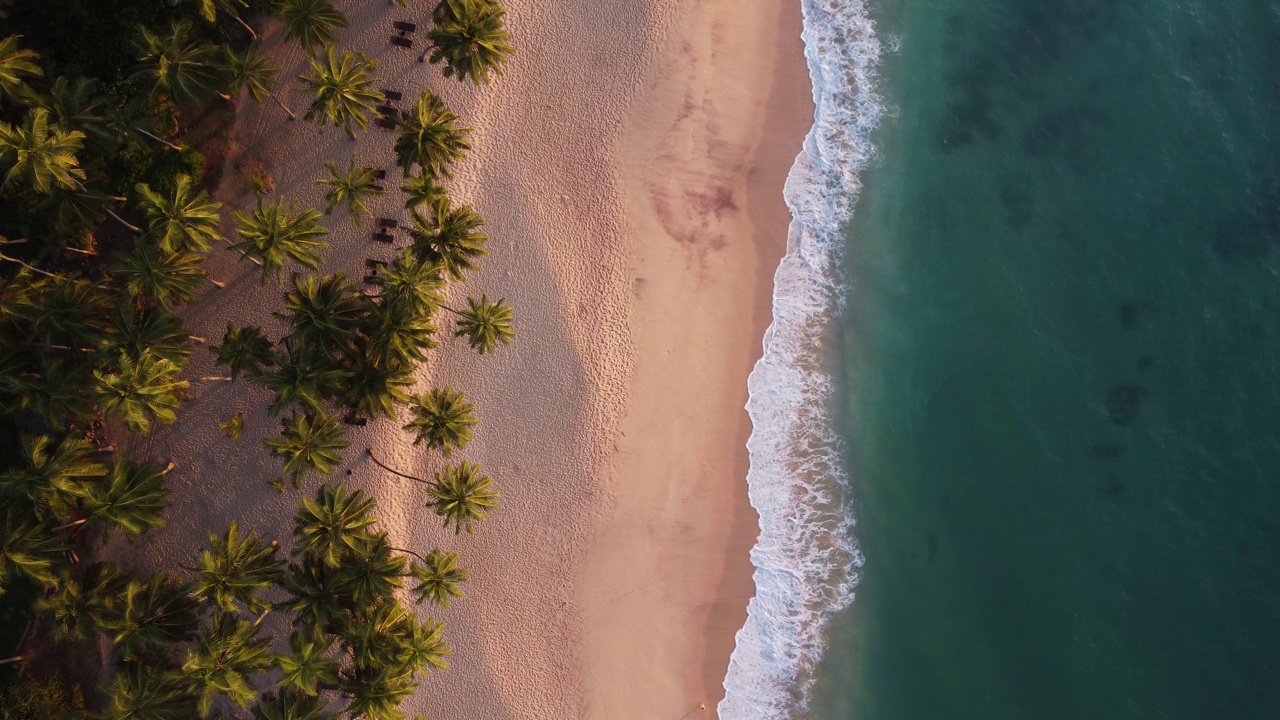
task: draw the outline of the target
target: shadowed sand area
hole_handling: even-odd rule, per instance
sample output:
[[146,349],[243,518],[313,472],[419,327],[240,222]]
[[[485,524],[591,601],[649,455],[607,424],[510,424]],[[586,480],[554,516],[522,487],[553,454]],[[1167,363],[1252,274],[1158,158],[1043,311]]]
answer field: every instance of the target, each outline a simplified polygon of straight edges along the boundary
[[[800,4],[791,0],[506,0],[517,53],[504,75],[481,90],[449,80],[388,42],[392,19],[424,20],[425,12],[373,1],[337,3],[352,19],[341,46],[379,58],[382,87],[403,92],[407,104],[425,87],[439,93],[473,130],[474,149],[448,185],[456,201],[472,203],[487,221],[490,254],[465,284],[449,288],[451,305],[482,292],[506,297],[516,309],[518,339],[495,356],[480,357],[448,335],[420,374],[418,389],[447,384],[463,390],[478,407],[476,438],[458,457],[480,463],[503,494],[503,505],[469,537],[443,531],[418,488],[375,467],[362,453],[370,445],[404,469],[428,475],[442,465],[393,422],[380,420],[350,431],[352,446],[337,476],[376,495],[384,527],[405,548],[458,550],[471,575],[466,598],[431,614],[444,622],[455,651],[451,669],[428,678],[404,709],[437,718],[680,718],[705,701],[710,717],[752,587],[748,555],[757,527],[746,497],[746,380],[768,321],[772,272],[783,252],[790,217],[782,200],[782,182],[813,116],[800,36]],[[260,443],[278,427],[264,410],[270,394],[245,382],[194,381],[181,420],[134,444],[132,452],[183,461],[170,476],[175,493],[167,527],[119,555],[154,568],[195,560],[208,532],[237,519],[285,542],[298,490],[279,495],[266,484],[280,469]],[[320,207],[325,160],[345,165],[353,150],[361,162],[388,169],[388,189],[398,182],[390,133],[375,128],[351,142],[340,130],[287,120],[277,106],[243,105],[218,198],[224,205],[224,234],[232,234],[231,209],[253,206],[236,166],[264,165],[283,197]],[[279,287],[258,284],[257,268],[222,250],[208,261],[211,277],[226,282],[185,314],[194,333],[216,343],[229,321],[259,324],[278,337]],[[338,209],[324,223],[332,230],[323,271],[363,276],[365,259],[392,255]],[[268,23],[265,48],[290,79],[309,70],[302,51]],[[233,445],[216,426],[241,410],[246,414],[244,439]],[[376,215],[407,218],[399,192],[372,201]],[[190,378],[222,374],[205,351],[191,360]],[[287,90],[282,97],[301,113],[307,97]]]

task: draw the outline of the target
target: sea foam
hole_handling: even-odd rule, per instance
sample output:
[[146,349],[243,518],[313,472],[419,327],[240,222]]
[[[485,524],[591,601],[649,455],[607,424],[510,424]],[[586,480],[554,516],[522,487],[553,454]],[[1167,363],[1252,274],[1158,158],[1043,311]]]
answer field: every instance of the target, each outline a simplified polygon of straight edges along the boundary
[[749,496],[760,517],[760,534],[751,554],[756,592],[748,607],[748,619],[738,634],[724,685],[727,695],[717,708],[721,720],[781,720],[802,715],[808,703],[814,667],[825,647],[824,631],[831,617],[851,603],[862,561],[853,532],[854,521],[844,500],[848,484],[841,445],[832,422],[833,386],[826,343],[843,297],[845,232],[859,189],[858,173],[874,156],[870,135],[884,111],[876,92],[876,72],[882,50],[864,0],[802,0],[806,53],[814,90],[816,120],[788,177],[784,194],[793,217],[785,256],[775,275],[772,324],[764,336],[763,355],[750,374],[747,409],[751,418]]

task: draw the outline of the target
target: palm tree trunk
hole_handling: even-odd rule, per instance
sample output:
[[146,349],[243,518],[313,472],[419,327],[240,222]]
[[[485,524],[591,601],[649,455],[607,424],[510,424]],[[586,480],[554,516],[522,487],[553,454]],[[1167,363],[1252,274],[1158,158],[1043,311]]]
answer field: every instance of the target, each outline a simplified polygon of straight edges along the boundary
[[226,376],[204,376],[199,378],[200,381],[233,381],[233,378]]
[[415,481],[423,484],[434,485],[430,481],[424,480],[420,478],[402,473],[388,466],[379,460],[374,454],[371,448],[367,448],[366,452],[369,456],[377,465],[390,472],[401,477]]
[[[243,256],[248,258],[250,261],[259,266],[262,266],[262,261],[255,257],[242,253]],[[223,238],[226,243],[230,246],[234,245],[229,238]]]
[[391,550],[400,552],[405,553],[411,555],[415,557],[424,563],[429,563],[429,561],[423,556],[411,550],[400,548],[393,546],[388,546]]
[[183,148],[175,144],[157,136],[139,127],[133,126],[134,130],[174,150],[181,151]]
[[272,100],[284,110],[288,115],[290,120],[293,121],[297,119],[296,114],[273,93],[268,93]]
[[91,518],[84,518],[53,528],[52,531],[57,532],[81,525],[87,522]]
[[258,36],[251,26],[236,13],[232,13],[232,14],[236,21],[246,29],[255,41],[259,39]]
[[18,662],[23,662],[28,658],[24,655],[19,655],[6,658],[0,660],[0,665],[3,665]]
[[141,229],[127,222],[113,211],[109,209],[105,209],[109,215],[127,228],[136,233],[140,232]]
[[16,263],[27,269],[52,279],[56,279],[60,277],[53,273],[48,272],[33,266],[19,259],[10,257],[0,253],[0,261],[7,261]]

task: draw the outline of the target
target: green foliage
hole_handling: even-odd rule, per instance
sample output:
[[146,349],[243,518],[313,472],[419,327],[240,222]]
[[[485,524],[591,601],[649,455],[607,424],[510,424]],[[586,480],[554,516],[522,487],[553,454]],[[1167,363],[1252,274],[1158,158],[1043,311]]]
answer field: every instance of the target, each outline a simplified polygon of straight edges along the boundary
[[105,479],[100,482],[79,485],[70,493],[81,498],[86,512],[92,517],[104,522],[108,528],[117,528],[129,538],[135,538],[149,529],[161,527],[165,524],[161,514],[168,505],[169,490],[164,487],[163,472],[153,464],[135,462],[121,458],[114,461]]
[[16,126],[0,121],[0,164],[7,168],[3,182],[5,189],[22,183],[41,194],[49,194],[57,188],[75,189],[78,181],[83,181],[86,176],[75,155],[83,148],[84,133],[76,130],[64,130],[50,124],[49,110],[37,107],[27,114],[24,124]]
[[413,241],[412,250],[421,259],[438,265],[443,273],[456,280],[465,280],[465,272],[475,270],[475,260],[488,254],[486,247],[487,235],[481,231],[485,220],[469,205],[454,207],[446,197],[430,207],[414,209],[408,231]]
[[181,677],[171,668],[147,662],[131,662],[117,675],[106,690],[108,704],[101,716],[102,720],[190,720],[195,714],[195,700],[189,693]]
[[450,176],[449,166],[454,162],[463,158],[471,146],[468,139],[471,129],[459,126],[459,117],[446,106],[442,100],[428,90],[424,90],[411,110],[400,111],[395,147],[398,164],[403,168],[405,178],[409,177],[414,165],[419,166],[419,174],[434,180]]
[[83,699],[78,690],[69,688],[57,677],[40,678],[27,676],[0,690],[0,720],[75,720],[83,717]]
[[36,62],[40,55],[34,51],[21,47],[21,35],[10,35],[0,41],[0,91],[12,99],[21,100],[25,94],[27,78],[43,76],[43,70]]
[[468,297],[468,308],[459,313],[458,327],[454,335],[467,338],[470,345],[481,354],[490,354],[496,351],[497,344],[508,345],[515,336],[513,313],[511,308],[502,297],[495,302],[490,302],[486,293],[479,300]]
[[208,252],[211,248],[210,241],[222,239],[218,228],[220,221],[219,211],[221,204],[211,200],[207,192],[195,190],[195,176],[188,174],[178,174],[172,177],[172,189],[162,193],[154,190],[147,183],[140,183],[135,187],[139,198],[139,206],[146,220],[146,242],[165,252]]
[[240,442],[244,426],[244,420],[243,413],[238,413],[227,421],[218,425],[219,429],[222,429],[231,440],[236,443]]
[[35,582],[47,586],[57,584],[55,568],[68,547],[64,536],[53,532],[47,522],[38,522],[28,515],[15,508],[6,508],[3,512],[3,519],[0,523],[0,592],[14,575],[21,574]]
[[202,718],[209,718],[214,700],[224,697],[245,709],[257,696],[249,681],[249,675],[267,669],[271,664],[268,639],[259,637],[259,628],[257,624],[237,619],[233,614],[221,614],[213,624],[203,629],[197,637],[194,647],[189,650],[182,666],[183,680],[198,694],[197,711]]
[[418,602],[429,600],[442,607],[448,608],[452,598],[465,596],[458,585],[469,580],[468,571],[458,566],[459,554],[445,552],[437,547],[424,558],[421,565],[415,563],[411,568],[410,574],[418,584],[412,589]]
[[305,87],[314,94],[315,98],[304,115],[305,119],[316,122],[321,125],[330,124],[343,128],[351,138],[355,137],[353,125],[363,130],[368,129],[368,115],[375,111],[377,103],[384,99],[382,93],[373,89],[376,80],[370,76],[370,72],[377,67],[377,62],[364,54],[345,51],[339,56],[331,45],[323,61],[312,58],[310,62],[313,74],[299,76]]
[[433,64],[445,62],[443,73],[446,77],[456,76],[460,80],[469,79],[476,84],[489,83],[491,72],[502,74],[502,66],[514,51],[510,43],[511,37],[504,26],[505,8],[491,0],[442,0],[435,14],[435,24],[426,35],[432,47],[428,60]]
[[463,393],[451,387],[433,389],[416,397],[410,408],[413,418],[403,429],[415,432],[415,445],[426,441],[428,448],[440,450],[446,458],[450,457],[453,450],[464,448],[473,436],[472,428],[478,421],[474,414],[475,406],[466,400]]
[[237,327],[229,322],[221,344],[211,346],[210,350],[215,356],[217,364],[228,367],[233,379],[244,373],[256,375],[263,371],[263,367],[271,364],[273,359],[272,344],[261,328],[254,326]]
[[159,356],[149,348],[135,358],[123,353],[119,358],[114,372],[95,370],[93,375],[99,380],[96,398],[106,415],[121,418],[130,431],[141,433],[149,431],[153,419],[165,424],[176,421],[176,412],[181,400],[181,391],[189,385],[188,381],[175,379],[182,368],[171,360]]
[[285,263],[290,259],[310,269],[317,270],[323,260],[317,251],[328,243],[315,239],[328,234],[328,230],[318,224],[321,214],[318,210],[308,209],[299,211],[295,204],[280,198],[274,203],[269,203],[259,196],[257,207],[253,213],[235,212],[236,230],[242,240],[231,247],[240,251],[243,257],[257,257],[263,262],[262,273],[263,282],[269,275],[279,280]]
[[317,48],[330,47],[337,44],[337,39],[334,33],[334,29],[348,27],[349,21],[343,13],[335,8],[329,0],[279,0],[277,11],[284,20],[286,29],[285,40],[297,39],[308,54],[313,54]]
[[289,639],[290,652],[276,655],[275,660],[282,673],[280,685],[284,690],[297,692],[309,696],[317,696],[318,685],[332,685],[337,682],[340,666],[337,661],[328,656],[333,641],[315,629],[309,632],[294,632]]
[[313,349],[323,353],[340,353],[353,350],[354,335],[367,302],[363,295],[358,294],[342,272],[317,277],[313,275],[303,276],[295,273],[292,277],[293,288],[284,294],[284,312],[276,312],[276,316],[285,322],[289,330],[287,337],[293,348]]
[[237,602],[252,613],[260,613],[270,605],[257,595],[274,585],[280,578],[283,561],[277,558],[278,544],[274,541],[267,543],[254,531],[242,536],[237,523],[233,521],[223,536],[209,535],[210,548],[202,552],[198,568],[199,576],[191,592],[208,599],[224,612],[233,613],[238,611]]
[[484,519],[487,511],[498,507],[498,493],[491,490],[492,480],[480,473],[479,467],[464,460],[460,465],[451,465],[436,473],[434,482],[428,489],[429,497],[428,506],[444,519],[445,528],[453,524],[456,534],[464,529],[469,533],[473,532],[473,523]]
[[350,556],[363,552],[371,538],[369,529],[378,519],[371,514],[376,502],[359,489],[349,492],[344,482],[336,485],[323,485],[317,491],[314,498],[304,497],[294,517],[295,527],[295,543],[293,552],[295,556],[312,555],[322,560],[325,567],[337,568]]
[[295,485],[299,484],[302,477],[311,472],[318,472],[325,475],[331,475],[342,460],[341,451],[350,445],[345,438],[345,430],[334,417],[321,413],[291,416],[283,422],[282,436],[266,438],[264,442],[272,452],[283,460],[285,473],[293,479]]
[[89,567],[80,581],[69,574],[62,575],[54,591],[37,599],[36,610],[48,614],[51,621],[53,637],[57,641],[82,641],[92,639],[100,627],[104,626],[104,619],[127,590],[129,579],[121,575],[113,566],[103,563],[95,563]]
[[144,298],[157,305],[168,310],[174,310],[200,296],[207,273],[201,266],[203,255],[187,251],[166,251],[144,243],[136,247],[132,253],[120,257],[119,265],[115,268],[114,277],[125,292],[136,298]]
[[219,74],[217,45],[193,36],[191,23],[186,20],[173,21],[164,32],[154,32],[146,26],[139,27],[133,44],[139,63],[131,79],[142,86],[149,87],[153,96],[162,92],[181,106],[193,105],[221,92],[222,81]]
[[325,215],[329,214],[337,204],[344,204],[358,227],[363,227],[363,217],[367,216],[372,217],[372,212],[367,205],[366,200],[371,197],[386,192],[377,186],[376,168],[357,166],[354,151],[349,166],[344,170],[334,163],[326,161],[325,165],[330,177],[317,180],[317,184],[326,186],[325,197]]
[[115,644],[117,653],[127,661],[149,651],[162,651],[177,643],[189,640],[194,636],[198,625],[197,600],[193,598],[187,585],[170,581],[166,573],[159,573],[146,580],[130,579],[118,603],[111,604],[103,613],[100,628]]

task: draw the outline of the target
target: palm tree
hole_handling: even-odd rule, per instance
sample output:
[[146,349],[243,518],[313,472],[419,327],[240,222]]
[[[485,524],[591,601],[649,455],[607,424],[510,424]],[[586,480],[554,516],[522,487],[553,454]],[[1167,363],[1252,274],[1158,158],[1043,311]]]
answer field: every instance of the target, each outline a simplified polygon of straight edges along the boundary
[[330,476],[342,461],[341,451],[349,446],[343,426],[333,416],[318,413],[292,416],[284,421],[282,436],[266,438],[264,442],[274,454],[282,458],[284,462],[284,472],[292,477],[294,484],[298,485],[305,474],[314,471]]
[[333,621],[343,616],[345,611],[337,596],[329,587],[327,567],[317,559],[314,563],[308,558],[304,564],[291,564],[281,583],[282,588],[289,594],[288,600],[280,606],[294,613],[294,627],[309,627],[318,633],[329,626]]
[[364,226],[362,216],[372,216],[372,212],[366,204],[366,198],[386,192],[377,185],[376,168],[356,166],[356,156],[354,151],[348,167],[345,171],[334,163],[326,161],[325,166],[329,173],[329,177],[315,181],[327,187],[324,198],[326,202],[325,215],[329,214],[335,206],[343,202],[359,228]]
[[49,88],[48,94],[40,98],[41,105],[49,110],[55,123],[62,128],[80,130],[86,134],[86,138],[95,140],[100,148],[114,148],[119,139],[119,134],[112,125],[110,99],[97,93],[97,81],[91,78],[79,77],[72,81],[64,77],[58,77]]
[[203,19],[210,23],[215,23],[219,12],[227,13],[242,26],[251,36],[255,40],[259,40],[258,36],[251,26],[240,16],[237,4],[241,8],[248,9],[248,4],[242,0],[195,0],[198,6],[197,10]]
[[259,627],[256,623],[237,619],[233,614],[222,614],[212,626],[206,628],[197,636],[195,646],[188,651],[182,668],[183,678],[199,696],[197,710],[201,717],[208,718],[215,698],[225,697],[244,709],[256,698],[256,692],[248,680],[251,674],[265,670],[272,664],[268,638],[258,637]]
[[400,188],[402,192],[406,193],[406,200],[405,205],[406,209],[412,209],[422,205],[433,205],[437,202],[447,198],[447,190],[436,183],[435,178],[431,173],[420,169],[418,173],[410,176]]
[[362,360],[382,369],[407,368],[412,361],[425,360],[425,351],[435,347],[434,336],[437,332],[429,312],[417,311],[405,304],[383,301],[374,304],[363,319],[362,330],[367,338]]
[[468,338],[469,345],[481,354],[493,354],[498,344],[508,345],[515,336],[513,315],[511,307],[505,303],[505,297],[491,303],[486,294],[482,294],[481,299],[467,297],[468,309],[461,311],[449,310],[460,316],[455,336]]
[[184,584],[171,582],[166,573],[157,573],[147,580],[131,579],[119,600],[104,613],[101,629],[113,640],[121,657],[128,659],[152,649],[162,650],[192,638],[198,625],[197,610],[198,602],[190,593],[189,587]]
[[342,402],[353,411],[354,416],[395,418],[395,402],[408,402],[409,395],[403,388],[412,386],[415,382],[412,371],[406,367],[390,367],[372,362],[363,357],[356,362],[347,383]]
[[233,380],[243,371],[253,376],[261,373],[264,366],[269,365],[274,357],[272,343],[265,335],[262,329],[256,326],[238,326],[228,323],[223,342],[210,348],[215,355],[217,364],[227,366],[230,370]]
[[114,274],[116,281],[129,295],[149,298],[160,307],[173,310],[198,298],[208,273],[200,266],[204,256],[193,252],[183,251],[165,251],[147,244],[139,244],[132,253],[122,256]]
[[352,717],[371,718],[397,718],[403,716],[398,707],[400,701],[414,691],[416,684],[412,673],[384,664],[357,664],[343,673],[340,682],[342,694],[350,700],[346,710]]
[[53,636],[56,641],[76,640],[87,640],[93,637],[102,621],[103,615],[125,592],[128,582],[111,564],[95,563],[85,572],[83,581],[78,580],[65,573],[60,576],[56,589],[47,595],[37,598],[36,609],[49,615],[52,622]]
[[107,467],[93,459],[96,449],[92,443],[75,435],[67,435],[57,442],[47,435],[24,435],[20,441],[24,463],[0,473],[0,491],[10,501],[21,498],[31,504],[39,514],[49,503],[49,495],[54,492],[74,494],[84,487],[97,484],[99,480],[107,475]]
[[427,505],[444,518],[444,526],[454,525],[456,534],[465,528],[468,533],[473,532],[473,522],[484,519],[487,510],[498,507],[498,493],[490,490],[493,480],[480,474],[479,467],[464,460],[460,465],[446,467],[435,474],[435,482],[427,489],[431,499]]
[[452,598],[465,596],[458,584],[469,581],[468,572],[458,566],[459,554],[446,552],[437,547],[423,559],[423,564],[414,564],[410,570],[410,575],[419,583],[413,589],[417,602],[421,603],[428,599],[441,607],[448,608]]
[[369,528],[378,521],[371,513],[376,502],[358,489],[349,493],[345,482],[335,485],[321,485],[314,498],[304,497],[294,516],[295,556],[313,556],[329,568],[337,568],[349,555],[364,553],[371,540]]
[[117,674],[105,691],[110,702],[101,715],[102,720],[190,720],[195,709],[195,701],[177,674],[161,665],[143,662],[134,662],[129,664]]
[[83,180],[86,176],[75,155],[83,146],[84,133],[77,130],[63,130],[49,125],[49,111],[44,108],[36,108],[27,113],[25,125],[15,126],[0,121],[0,163],[10,165],[3,182],[5,188],[23,178],[37,193],[48,194],[56,188],[76,189],[78,180]]
[[427,209],[425,214],[422,209],[414,209],[408,230],[413,242],[412,249],[419,258],[438,264],[445,273],[456,280],[464,280],[464,272],[475,269],[474,260],[489,253],[484,246],[488,238],[480,229],[485,221],[467,204],[454,209],[446,197]]
[[344,372],[332,366],[332,360],[313,351],[305,353],[292,353],[288,356],[276,356],[274,369],[258,374],[254,379],[277,394],[269,408],[270,414],[276,415],[295,402],[307,413],[324,413],[324,401],[341,394]]
[[140,63],[132,78],[151,90],[152,94],[165,93],[180,105],[194,104],[214,94],[227,97],[217,89],[220,85],[217,69],[217,47],[206,41],[190,39],[191,23],[185,19],[171,23],[168,35],[159,35],[140,25],[134,45]]
[[135,538],[149,529],[166,525],[161,513],[168,507],[169,490],[164,487],[164,471],[149,463],[139,463],[124,459],[116,459],[103,482],[82,485],[73,493],[83,499],[84,507],[90,518],[96,518],[120,530],[129,538]]
[[416,432],[415,445],[425,441],[429,448],[440,450],[447,459],[454,449],[463,449],[472,438],[472,427],[479,421],[474,414],[475,406],[466,400],[463,393],[451,387],[437,388],[417,396],[411,408],[413,419],[403,429]]
[[444,301],[441,294],[446,284],[440,265],[434,262],[421,260],[408,248],[402,248],[391,262],[377,277],[375,281],[379,288],[380,300],[386,306],[417,316],[430,316]]
[[185,174],[176,176],[172,193],[166,194],[153,190],[144,182],[135,186],[139,197],[139,206],[147,222],[147,239],[163,251],[172,252],[179,250],[194,252],[207,252],[211,249],[210,241],[222,239],[219,229],[221,204],[212,200],[206,191],[197,191],[195,181],[191,176]]
[[406,557],[395,554],[387,541],[385,533],[380,532],[372,535],[370,541],[365,549],[346,558],[340,567],[330,572],[331,588],[343,598],[343,602],[354,608],[374,608],[394,600],[394,592],[403,586],[402,579],[405,575]]
[[470,79],[474,84],[489,83],[491,71],[501,74],[503,64],[514,51],[510,43],[511,37],[504,26],[505,8],[490,0],[443,0],[437,9],[434,26],[426,35],[432,46],[429,57],[431,64],[445,62],[443,73],[446,77],[457,76],[459,80]]
[[337,714],[325,711],[326,702],[319,698],[297,694],[285,689],[268,693],[252,710],[254,720],[337,720]]
[[62,558],[62,554],[70,549],[64,535],[52,532],[47,523],[37,522],[27,513],[11,506],[3,510],[3,521],[0,525],[0,590],[12,576],[19,573],[38,584],[45,586],[57,585],[58,580],[55,570]]
[[118,372],[93,371],[98,382],[97,399],[106,414],[121,417],[132,432],[146,433],[150,428],[150,415],[163,424],[176,421],[176,410],[180,402],[181,391],[189,385],[188,381],[175,379],[182,368],[169,359],[161,358],[147,348],[136,359],[124,353],[118,358]]
[[159,306],[148,306],[134,302],[118,302],[112,317],[112,330],[99,345],[104,352],[126,354],[132,357],[140,357],[143,352],[148,350],[156,356],[170,361],[182,367],[194,349],[191,343],[192,337],[188,328],[182,325],[181,318],[171,311]]
[[275,656],[276,663],[282,671],[282,677],[279,684],[282,688],[309,696],[317,696],[317,686],[336,684],[340,667],[337,661],[326,656],[333,642],[320,631],[295,632],[290,636],[289,643],[292,653],[282,653]]
[[106,297],[97,284],[72,276],[62,276],[32,283],[29,289],[18,297],[17,305],[28,321],[31,338],[49,349],[59,344],[76,348],[85,348],[96,344],[107,330]]
[[280,198],[273,205],[260,196],[256,210],[251,215],[236,210],[237,232],[243,240],[232,245],[233,249],[241,250],[242,257],[258,257],[262,262],[263,283],[269,273],[279,280],[285,263],[289,258],[313,270],[318,268],[323,261],[317,250],[328,245],[326,242],[314,239],[328,234],[328,230],[317,223],[322,213],[313,209],[298,211],[297,206]]
[[296,120],[296,114],[272,91],[278,81],[279,67],[270,62],[268,58],[258,50],[257,45],[251,45],[242,52],[237,52],[229,47],[224,47],[221,65],[228,79],[229,88],[233,94],[246,89],[251,97],[259,105],[269,98],[288,114],[289,120]]
[[428,666],[435,669],[445,669],[449,666],[445,658],[453,650],[447,646],[443,633],[445,625],[429,618],[424,622],[419,622],[411,617],[411,621],[400,637],[400,649],[402,661],[416,672],[426,670]]
[[371,88],[375,81],[369,74],[378,63],[362,53],[352,53],[345,50],[340,57],[333,47],[329,47],[324,63],[312,57],[310,62],[314,76],[298,76],[306,87],[315,94],[315,98],[305,114],[305,118],[322,126],[326,123],[342,127],[351,138],[355,138],[353,124],[359,126],[362,131],[368,128],[368,114],[375,112],[377,102],[382,102],[385,96]]
[[449,166],[452,162],[462,159],[470,148],[468,137],[471,129],[457,126],[460,118],[446,106],[442,100],[428,90],[424,90],[412,110],[400,112],[395,148],[398,164],[402,167],[405,177],[409,177],[414,164],[419,165],[421,174],[437,179],[450,176]]
[[6,386],[12,394],[18,396],[20,409],[31,411],[50,426],[63,426],[69,419],[91,417],[94,410],[89,396],[96,387],[87,372],[89,361],[78,357],[67,360],[50,353],[42,353],[38,359],[36,371],[17,376],[0,373],[0,384]]
[[273,313],[288,324],[290,341],[298,348],[315,348],[326,354],[343,353],[352,349],[352,339],[367,305],[366,299],[355,291],[342,271],[318,277],[313,275],[303,276],[296,273],[292,276],[293,289],[285,293],[283,312]]
[[311,55],[317,47],[332,46],[338,43],[333,31],[337,28],[346,28],[349,24],[347,17],[333,6],[329,0],[283,0],[277,10],[284,20],[286,27],[285,40],[297,38],[306,52]]
[[199,577],[194,586],[192,592],[213,602],[220,610],[230,613],[238,612],[237,601],[252,613],[260,613],[271,605],[259,597],[259,593],[274,586],[280,578],[284,562],[277,558],[278,542],[267,543],[255,532],[251,531],[246,535],[241,535],[237,522],[233,521],[222,537],[209,533],[210,548],[202,551],[198,568],[189,568],[199,572]]
[[21,100],[25,87],[24,78],[43,76],[43,71],[35,62],[39,57],[38,53],[20,47],[21,35],[11,35],[0,41],[0,89],[12,99]]

